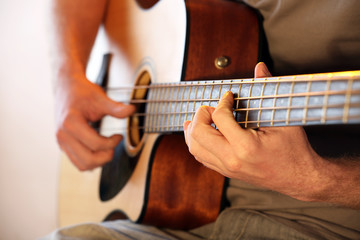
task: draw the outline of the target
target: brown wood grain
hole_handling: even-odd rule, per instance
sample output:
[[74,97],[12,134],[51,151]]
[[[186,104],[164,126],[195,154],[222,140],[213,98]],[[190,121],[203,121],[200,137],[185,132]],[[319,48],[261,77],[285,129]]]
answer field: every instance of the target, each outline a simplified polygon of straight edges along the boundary
[[[188,35],[187,52],[185,64],[185,80],[225,79],[253,77],[254,68],[258,60],[259,30],[256,13],[251,9],[245,5],[237,2],[221,0],[186,0],[188,19]],[[230,62],[229,66],[222,69],[215,68],[214,60],[221,56],[225,56],[230,58]]]
[[222,197],[222,192],[225,180],[223,176],[205,167],[196,161],[189,152],[182,135],[163,135],[154,156],[154,161],[152,167],[146,213],[143,222],[158,226],[168,227],[178,229],[189,229],[206,224],[214,220],[218,215],[220,210]]

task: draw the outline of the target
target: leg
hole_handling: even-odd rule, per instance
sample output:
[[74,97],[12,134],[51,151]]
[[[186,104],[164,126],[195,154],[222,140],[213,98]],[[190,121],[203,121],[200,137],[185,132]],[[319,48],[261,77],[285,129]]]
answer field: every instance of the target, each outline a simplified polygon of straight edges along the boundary
[[194,234],[183,231],[177,230],[171,230],[161,229],[151,226],[136,224],[131,222],[127,220],[119,220],[115,221],[111,221],[100,223],[90,223],[71,226],[62,228],[55,231],[46,237],[40,240],[59,240],[63,239],[70,240],[77,240],[81,239],[92,240],[105,240],[122,239],[126,240],[131,239],[167,240],[184,239],[195,240],[204,239]]

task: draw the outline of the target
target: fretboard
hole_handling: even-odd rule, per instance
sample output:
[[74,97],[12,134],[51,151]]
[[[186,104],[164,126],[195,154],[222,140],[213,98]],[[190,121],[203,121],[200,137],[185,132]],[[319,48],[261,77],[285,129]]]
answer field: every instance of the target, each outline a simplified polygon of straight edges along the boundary
[[360,71],[291,76],[249,79],[202,81],[190,81],[173,84],[153,84],[149,86],[148,97],[146,101],[145,121],[145,132],[174,132],[183,130],[182,123],[187,120],[192,120],[197,109],[202,105],[216,107],[220,98],[225,92],[230,91],[234,93],[234,118],[243,128],[252,128],[278,126],[333,124],[353,124],[360,123]]

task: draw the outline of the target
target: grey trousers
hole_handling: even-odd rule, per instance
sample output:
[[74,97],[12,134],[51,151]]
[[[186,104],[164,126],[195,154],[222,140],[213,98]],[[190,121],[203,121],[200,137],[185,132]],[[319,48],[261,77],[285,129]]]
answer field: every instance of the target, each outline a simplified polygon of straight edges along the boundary
[[175,230],[158,228],[144,225],[136,224],[126,220],[121,220],[99,223],[90,223],[72,226],[58,229],[41,240],[57,240],[61,239],[72,240],[89,239],[87,240],[134,239],[160,239],[185,239],[189,240],[208,239],[212,240],[219,239],[229,239],[233,240],[238,239],[314,239],[304,234],[255,212],[250,212],[237,209],[231,209],[222,212],[216,222],[188,231]]

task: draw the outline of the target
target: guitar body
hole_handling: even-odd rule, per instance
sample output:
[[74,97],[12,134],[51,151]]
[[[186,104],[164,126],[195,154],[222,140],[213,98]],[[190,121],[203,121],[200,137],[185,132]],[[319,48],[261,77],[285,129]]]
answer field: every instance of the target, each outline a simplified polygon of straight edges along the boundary
[[[259,31],[257,21],[257,16],[245,6],[234,2],[211,0],[213,1],[204,0],[200,1],[186,1],[187,13],[187,40],[183,66],[182,79],[186,81],[198,79],[225,79],[239,77],[249,77],[253,76],[254,67],[258,60]],[[153,159],[151,174],[148,180],[149,185],[147,195],[146,211],[142,222],[162,226],[174,228],[188,229],[200,226],[214,221],[223,207],[225,178],[219,174],[206,168],[197,162],[189,152],[182,135],[172,135],[161,136]],[[215,59],[224,55],[231,60],[231,64],[221,70],[214,66]]]
[[[256,14],[244,5],[230,1],[216,0],[196,0],[128,1],[110,1],[104,27],[108,42],[108,50],[113,54],[108,73],[108,86],[112,87],[146,85],[150,83],[175,82],[199,79],[222,79],[252,76],[254,67],[259,60],[259,28]],[[182,134],[163,135],[155,133],[124,132],[125,140],[118,147],[113,162],[102,170],[96,170],[91,173],[78,173],[67,163],[63,163],[62,168],[67,174],[62,174],[60,181],[60,224],[64,225],[87,221],[101,221],[107,215],[107,219],[115,219],[125,216],[133,221],[157,226],[181,229],[188,229],[200,226],[215,220],[223,205],[225,178],[217,173],[204,167],[196,161],[188,151]],[[142,99],[146,97],[146,93],[128,92],[110,96],[117,100]],[[103,120],[103,128],[109,125],[116,126],[133,126],[138,122],[128,118],[127,122],[111,119]],[[227,62],[216,65],[216,61],[225,60]],[[99,178],[100,180],[100,198],[98,194]],[[102,132],[106,135],[112,132]]]

